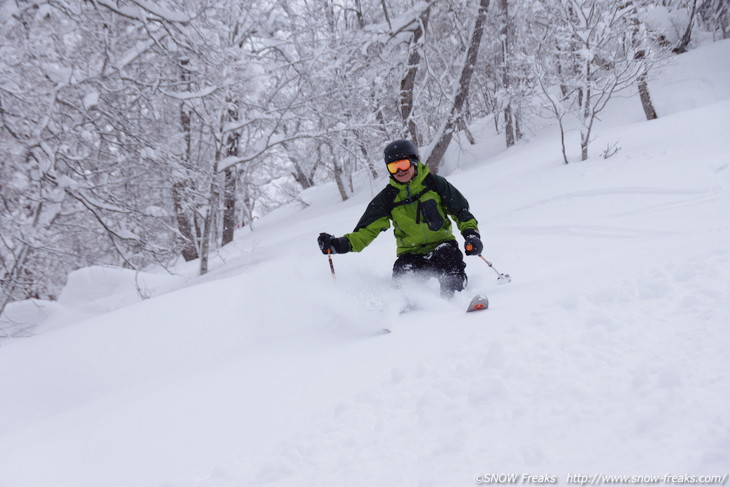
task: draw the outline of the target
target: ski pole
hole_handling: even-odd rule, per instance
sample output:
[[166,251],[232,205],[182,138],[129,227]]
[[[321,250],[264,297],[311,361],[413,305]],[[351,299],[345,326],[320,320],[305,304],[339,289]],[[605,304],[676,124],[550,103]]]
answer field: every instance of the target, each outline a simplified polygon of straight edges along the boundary
[[327,253],[328,259],[331,272],[332,278],[336,280],[336,276],[334,267],[333,260],[331,254],[331,250],[329,249],[328,248]]
[[498,284],[505,284],[511,282],[511,276],[508,274],[504,274],[499,272],[493,265],[493,264],[480,254],[479,253],[479,257],[498,275]]
[[[511,275],[507,274],[500,273],[493,265],[493,264],[480,254],[477,256],[480,257],[498,276],[497,280],[499,284],[505,284],[511,282]],[[471,250],[472,246],[469,243],[466,248],[467,250]]]

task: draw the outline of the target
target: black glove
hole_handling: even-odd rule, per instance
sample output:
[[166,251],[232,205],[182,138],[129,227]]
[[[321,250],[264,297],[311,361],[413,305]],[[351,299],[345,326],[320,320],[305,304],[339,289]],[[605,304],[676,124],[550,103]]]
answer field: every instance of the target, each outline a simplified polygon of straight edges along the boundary
[[320,233],[320,234],[317,240],[320,248],[323,254],[327,254],[328,252],[335,254],[343,254],[351,251],[349,240],[345,237],[341,237],[337,238],[327,233]]
[[461,233],[466,241],[464,246],[466,255],[481,255],[483,248],[483,244],[477,231],[472,229],[468,229]]

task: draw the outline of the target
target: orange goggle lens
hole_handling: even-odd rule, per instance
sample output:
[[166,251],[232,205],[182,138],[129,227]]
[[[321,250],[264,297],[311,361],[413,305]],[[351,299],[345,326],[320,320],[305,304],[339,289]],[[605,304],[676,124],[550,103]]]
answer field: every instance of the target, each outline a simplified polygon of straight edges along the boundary
[[389,172],[393,174],[397,173],[400,170],[405,171],[409,169],[411,165],[410,159],[404,159],[396,161],[387,164]]

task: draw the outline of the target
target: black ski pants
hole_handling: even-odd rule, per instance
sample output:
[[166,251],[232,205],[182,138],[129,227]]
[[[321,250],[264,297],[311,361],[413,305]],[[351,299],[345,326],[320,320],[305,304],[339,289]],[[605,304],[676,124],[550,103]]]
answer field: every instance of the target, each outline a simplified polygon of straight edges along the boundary
[[465,270],[466,265],[461,251],[456,240],[451,240],[440,245],[433,251],[427,254],[419,254],[405,253],[400,255],[395,262],[393,268],[393,277],[396,281],[409,275],[427,278],[436,277],[440,283],[441,295],[445,297],[452,297],[456,291],[460,291],[465,288],[467,281]]

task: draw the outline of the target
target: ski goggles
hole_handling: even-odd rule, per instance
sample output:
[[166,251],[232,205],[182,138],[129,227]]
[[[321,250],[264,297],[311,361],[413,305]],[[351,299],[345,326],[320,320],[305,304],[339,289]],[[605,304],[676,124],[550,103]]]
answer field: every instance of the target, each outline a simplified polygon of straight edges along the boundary
[[387,164],[387,167],[390,173],[393,174],[397,173],[399,170],[406,171],[410,168],[412,163],[410,159],[404,159],[396,161]]

